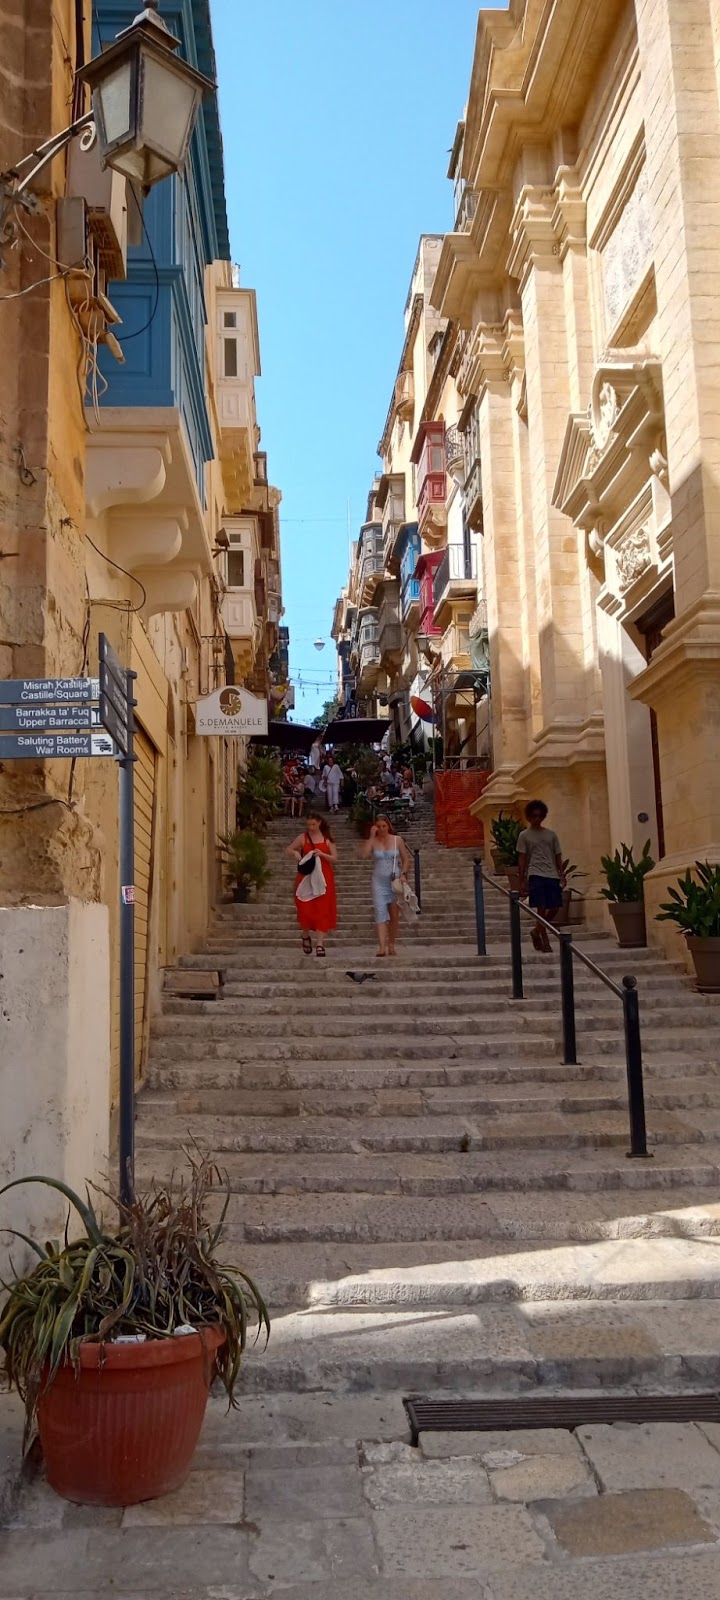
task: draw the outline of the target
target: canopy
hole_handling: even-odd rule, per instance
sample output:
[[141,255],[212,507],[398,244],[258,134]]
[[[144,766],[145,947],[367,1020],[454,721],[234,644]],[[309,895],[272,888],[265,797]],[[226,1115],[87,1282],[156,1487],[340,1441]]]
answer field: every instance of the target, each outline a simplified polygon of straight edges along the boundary
[[308,752],[318,734],[318,729],[309,726],[278,719],[270,722],[268,736],[259,736],[252,739],[252,745],[258,747],[272,747],[279,748],[281,752]]
[[379,744],[389,729],[390,724],[387,718],[361,718],[336,719],[325,728],[323,737],[325,743],[337,745],[342,744],[355,744],[370,745]]

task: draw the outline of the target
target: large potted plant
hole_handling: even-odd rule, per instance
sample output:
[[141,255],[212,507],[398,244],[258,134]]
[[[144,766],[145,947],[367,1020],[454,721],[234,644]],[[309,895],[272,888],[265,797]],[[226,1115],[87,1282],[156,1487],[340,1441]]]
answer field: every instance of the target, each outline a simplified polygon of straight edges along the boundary
[[250,757],[246,770],[239,777],[236,805],[236,819],[239,831],[249,829],[259,834],[264,834],[271,819],[282,811],[283,801],[281,765],[274,756],[255,754]]
[[271,875],[267,863],[267,848],[263,839],[250,829],[242,829],[232,834],[219,837],[219,845],[224,857],[226,880],[232,891],[233,901],[246,903],[253,888],[260,890],[269,880]]
[[511,815],[501,812],[491,823],[491,834],[493,842],[491,854],[496,875],[506,875],[511,889],[517,889],[519,885],[518,842],[524,824]]
[[694,963],[697,989],[703,993],[720,993],[720,865],[697,861],[695,865],[696,879],[689,870],[677,883],[677,887],[669,889],[670,900],[661,905],[657,920],[674,921],[684,934]]
[[[220,1206],[223,1179],[208,1159],[192,1161],[190,1178],[173,1187],[156,1186],[128,1206],[108,1195],[118,1214],[113,1226],[106,1225],[93,1206],[62,1183],[45,1177],[15,1180],[0,1193],[27,1181],[48,1184],[65,1196],[83,1224],[81,1236],[43,1245],[24,1239],[38,1259],[34,1268],[14,1277],[0,1312],[0,1347],[5,1353],[6,1377],[25,1401],[27,1443],[36,1420],[49,1481],[58,1494],[82,1504],[126,1505],[164,1495],[180,1486],[188,1474],[203,1421],[210,1384],[217,1374],[234,1406],[237,1379],[251,1324],[269,1334],[269,1314],[258,1288],[239,1266],[216,1259],[229,1197],[229,1181]],[[208,1216],[211,1197],[216,1215]]]
[[365,839],[369,837],[374,817],[373,805],[364,792],[358,793],[349,813],[349,821],[353,823],[360,837]]
[[644,880],[655,864],[650,852],[650,840],[645,845],[640,859],[636,862],[631,847],[622,844],[612,857],[603,857],[601,863],[606,879],[606,886],[600,891],[609,904],[609,910],[615,924],[619,947],[624,948],[644,947],[647,943],[644,898]]

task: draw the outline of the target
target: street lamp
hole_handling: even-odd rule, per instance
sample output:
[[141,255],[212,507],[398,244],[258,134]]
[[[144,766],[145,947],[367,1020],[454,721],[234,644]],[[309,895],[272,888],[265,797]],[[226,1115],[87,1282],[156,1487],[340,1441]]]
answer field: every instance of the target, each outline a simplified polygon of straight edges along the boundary
[[77,75],[90,89],[102,165],[109,165],[146,190],[182,167],[203,93],[215,87],[212,81],[174,54],[180,44],[157,13],[158,0],[149,0],[130,26],[119,34],[114,43],[86,64]]
[[203,93],[215,88],[214,82],[174,54],[180,43],[157,15],[158,0],[149,0],[130,26],[119,34],[114,43],[84,66],[76,76],[91,89],[92,110],[46,141],[0,176],[0,269],[3,247],[16,239],[15,212],[21,208],[29,212],[38,211],[38,202],[30,187],[37,174],[80,133],[92,141],[94,127],[103,166],[112,167],[147,191],[156,183],[182,168]]

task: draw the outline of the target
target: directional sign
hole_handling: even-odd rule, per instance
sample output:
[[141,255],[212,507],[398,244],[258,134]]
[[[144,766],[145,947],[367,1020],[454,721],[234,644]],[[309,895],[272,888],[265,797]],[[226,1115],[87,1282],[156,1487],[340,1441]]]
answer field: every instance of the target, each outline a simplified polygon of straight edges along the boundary
[[99,678],[90,679],[80,678],[73,679],[0,680],[0,704],[5,705],[34,704],[61,704],[84,703],[98,701],[100,690]]
[[102,714],[103,700],[110,702],[117,716],[127,725],[128,719],[128,698],[126,688],[119,688],[114,679],[109,672],[103,671],[101,679],[100,705]]
[[41,760],[61,758],[114,757],[118,754],[112,737],[104,732],[91,733],[65,734],[58,733],[6,736],[0,736],[0,761],[7,759],[24,759]]
[[105,635],[101,633],[99,641],[101,678],[104,668],[114,677],[121,690],[125,689],[127,678],[127,671],[121,664],[115,652],[110,645]]
[[103,726],[115,741],[124,755],[128,753],[129,741],[129,734],[127,720],[127,711],[123,719],[118,715],[113,705],[105,694],[101,694],[100,707],[100,719]]
[[92,705],[65,705],[55,706],[33,705],[16,705],[9,707],[0,706],[0,731],[17,730],[27,732],[42,730],[73,730],[88,729],[101,726],[100,712]]

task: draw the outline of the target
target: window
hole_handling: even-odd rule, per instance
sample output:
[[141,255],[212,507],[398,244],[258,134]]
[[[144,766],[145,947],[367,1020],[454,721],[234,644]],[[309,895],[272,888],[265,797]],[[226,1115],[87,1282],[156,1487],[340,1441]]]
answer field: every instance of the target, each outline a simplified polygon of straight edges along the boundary
[[238,374],[237,343],[236,339],[224,339],[224,374],[226,378],[237,378]]
[[227,565],[228,577],[228,588],[245,588],[245,552],[241,549],[232,549],[228,555]]
[[237,313],[225,311],[223,314],[223,325],[225,329],[237,329]]

